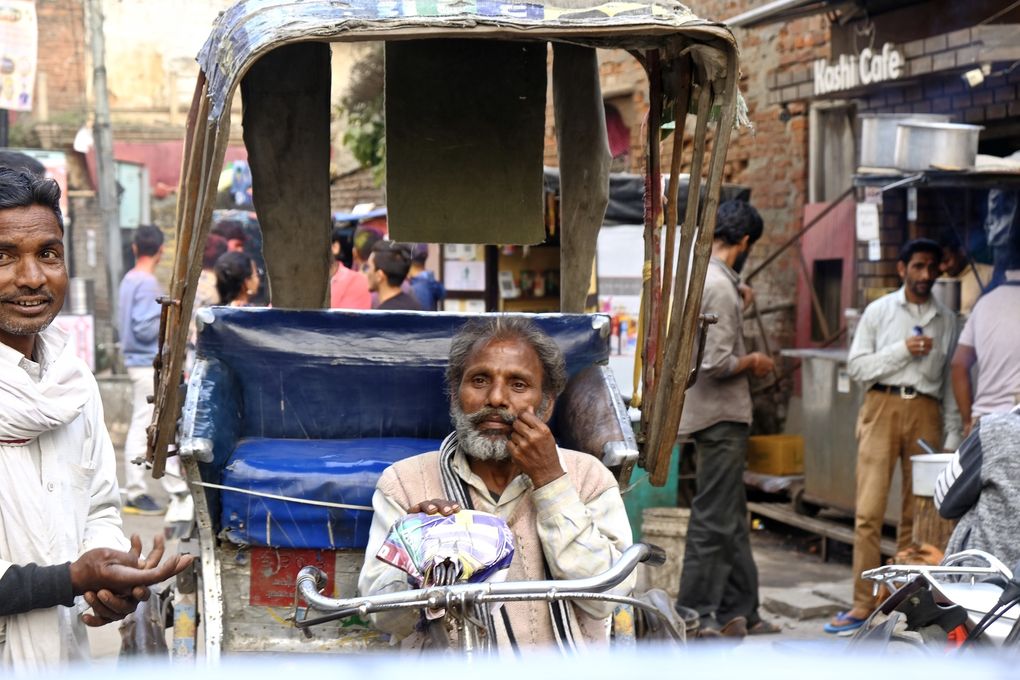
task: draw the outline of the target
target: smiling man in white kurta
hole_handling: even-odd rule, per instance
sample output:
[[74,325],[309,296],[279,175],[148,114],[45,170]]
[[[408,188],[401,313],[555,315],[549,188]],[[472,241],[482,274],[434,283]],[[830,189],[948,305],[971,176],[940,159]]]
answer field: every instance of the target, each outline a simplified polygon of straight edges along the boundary
[[148,596],[147,586],[182,570],[191,560],[177,557],[157,568],[163,551],[161,540],[145,560],[140,558],[140,541],[134,536],[130,544],[122,533],[114,451],[105,426],[98,387],[87,366],[76,357],[63,332],[48,326],[62,306],[67,282],[58,185],[25,172],[0,167],[0,666],[24,671],[89,657],[84,625],[101,625],[123,618]]

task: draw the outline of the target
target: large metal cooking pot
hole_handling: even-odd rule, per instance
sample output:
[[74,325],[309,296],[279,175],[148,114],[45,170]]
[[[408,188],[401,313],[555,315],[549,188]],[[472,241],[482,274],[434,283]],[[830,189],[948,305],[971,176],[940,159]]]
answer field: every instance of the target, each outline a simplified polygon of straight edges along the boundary
[[895,168],[895,154],[897,127],[899,123],[916,121],[921,122],[949,122],[949,116],[941,114],[899,114],[872,113],[859,115],[861,126],[861,152],[859,166],[864,168],[887,169]]
[[940,277],[934,281],[932,292],[933,296],[954,312],[960,312],[961,287],[959,279],[952,279],[944,277]]
[[902,122],[897,125],[895,149],[895,167],[908,171],[923,171],[933,167],[941,169],[965,169],[973,167],[977,153],[979,136],[982,126],[948,123],[912,122]]

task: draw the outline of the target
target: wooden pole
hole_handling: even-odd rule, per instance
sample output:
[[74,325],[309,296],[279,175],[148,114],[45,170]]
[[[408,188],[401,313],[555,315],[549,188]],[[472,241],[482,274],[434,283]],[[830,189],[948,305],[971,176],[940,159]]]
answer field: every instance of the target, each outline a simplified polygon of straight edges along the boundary
[[[674,367],[680,355],[680,345],[686,341],[693,350],[696,333],[691,333],[689,337],[682,337],[673,324],[691,314],[686,308],[690,301],[690,287],[681,295],[687,280],[689,254],[696,238],[690,238],[699,223],[698,219],[703,169],[707,139],[708,120],[713,100],[713,93],[708,82],[703,78],[698,97],[697,115],[688,186],[688,195],[675,284],[675,293],[671,304],[669,334],[661,341],[668,344],[663,356],[662,366]],[[671,380],[666,383],[661,382],[663,376],[656,376],[661,381],[651,386],[656,393],[645,397],[653,397],[653,406],[646,437],[646,469],[660,471],[660,476],[668,474],[668,463],[676,433],[675,427],[670,431],[663,430],[663,425],[669,414],[663,409],[674,408],[666,405],[676,397],[672,393],[674,389],[686,390],[686,380],[676,384]],[[696,318],[688,321],[692,326],[680,325],[679,328],[696,328]],[[666,480],[663,476],[661,481],[656,485],[661,486]],[[700,295],[697,305],[696,311],[700,311]],[[702,229],[700,241],[706,237]],[[712,239],[709,234],[708,248]],[[664,455],[664,462],[658,459]],[[642,407],[643,415],[647,409]],[[704,285],[703,277],[700,284]]]
[[[692,74],[689,59],[684,59],[685,67],[680,73],[678,90],[673,105],[674,129],[669,182],[666,198],[667,213],[665,226],[666,236],[663,265],[661,302],[664,311],[660,314],[658,336],[661,340],[657,344],[656,371],[660,372],[665,346],[665,339],[667,334],[671,297],[674,292],[672,284],[675,243],[678,226],[678,208],[679,178],[682,160],[684,135],[690,95]],[[678,287],[675,292],[681,296],[687,291]]]
[[662,340],[658,336],[661,293],[661,262],[660,258],[662,219],[662,200],[660,154],[660,135],[662,104],[661,64],[658,50],[650,50],[646,57],[646,69],[649,80],[649,108],[646,120],[646,163],[644,183],[644,229],[645,261],[642,272],[643,282],[643,294],[647,304],[640,319],[643,342],[642,347],[641,430],[642,437],[647,437],[653,405],[655,385],[659,377],[655,374],[658,343]]
[[[662,413],[660,425],[650,433],[655,445],[647,454],[650,484],[663,487],[667,479],[670,455],[682,412],[685,391],[689,382],[692,358],[697,340],[695,333],[682,333],[680,329],[692,329],[697,328],[715,224],[726,154],[732,129],[736,119],[737,63],[733,61],[727,65],[726,78],[717,91],[703,68],[699,65],[699,80],[702,84],[701,98],[718,94],[723,103],[720,120],[716,125],[708,174],[708,189],[695,246],[695,255],[688,289],[681,318],[672,317],[664,364],[669,367],[661,378],[667,385],[660,385],[664,399],[657,399],[655,406],[657,413]],[[701,168],[696,149],[693,156],[688,198],[688,214],[698,216],[697,204],[692,213],[691,204],[699,197]],[[699,120],[703,117],[701,108],[703,102],[699,100]],[[697,149],[699,139],[696,134],[695,145]],[[697,174],[694,166],[698,162]]]

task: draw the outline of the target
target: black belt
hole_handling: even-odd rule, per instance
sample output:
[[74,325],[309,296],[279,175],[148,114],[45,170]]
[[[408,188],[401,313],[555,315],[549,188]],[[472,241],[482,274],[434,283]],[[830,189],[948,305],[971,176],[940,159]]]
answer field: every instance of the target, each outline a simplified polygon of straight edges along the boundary
[[869,389],[869,391],[875,391],[897,395],[904,399],[913,399],[919,396],[937,400],[937,398],[919,391],[910,386],[905,386],[887,385],[879,383],[875,383]]

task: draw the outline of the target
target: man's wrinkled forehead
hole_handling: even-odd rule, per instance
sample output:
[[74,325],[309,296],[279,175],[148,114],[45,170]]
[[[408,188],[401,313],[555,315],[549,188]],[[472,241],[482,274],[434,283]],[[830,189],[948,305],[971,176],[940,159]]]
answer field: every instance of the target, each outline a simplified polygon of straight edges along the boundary
[[65,235],[62,222],[53,211],[51,206],[35,203],[24,206],[0,207],[0,241],[9,244],[23,240],[26,227],[40,231],[52,231],[54,236],[62,242]]
[[465,369],[469,369],[472,365],[482,360],[482,356],[489,350],[502,345],[513,351],[520,353],[522,371],[532,358],[537,366],[540,378],[542,377],[543,369],[538,353],[532,345],[522,338],[516,337],[502,337],[496,336],[478,339],[471,348],[464,363]]

